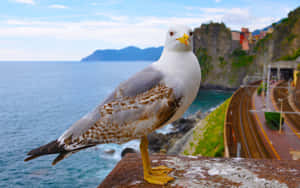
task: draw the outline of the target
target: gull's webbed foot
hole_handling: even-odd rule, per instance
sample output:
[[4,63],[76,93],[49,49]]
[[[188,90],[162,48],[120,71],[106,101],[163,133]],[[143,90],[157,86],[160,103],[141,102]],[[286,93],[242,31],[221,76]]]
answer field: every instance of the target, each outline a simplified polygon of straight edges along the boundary
[[165,166],[161,165],[162,166],[159,166],[151,168],[150,173],[150,174],[155,175],[166,175],[170,173],[170,172],[174,170],[171,168],[169,168]]
[[166,174],[155,175],[151,174],[144,174],[144,180],[146,180],[148,182],[153,184],[164,185],[173,180],[174,180],[174,178],[169,176]]

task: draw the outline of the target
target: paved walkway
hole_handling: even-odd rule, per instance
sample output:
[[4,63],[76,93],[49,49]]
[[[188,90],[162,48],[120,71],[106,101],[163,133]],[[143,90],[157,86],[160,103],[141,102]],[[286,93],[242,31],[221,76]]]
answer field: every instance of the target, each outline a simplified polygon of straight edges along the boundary
[[[280,159],[284,159],[289,160],[293,159],[296,160],[300,160],[300,139],[286,123],[286,121],[283,125],[282,133],[280,135],[279,131],[275,131],[268,128],[265,122],[264,112],[254,112],[254,116],[255,115],[258,122],[259,129],[263,134],[269,145],[279,160]],[[254,110],[262,110],[264,107],[264,103],[263,98],[255,93],[252,99]],[[268,98],[271,110],[275,111],[275,107],[270,98]]]

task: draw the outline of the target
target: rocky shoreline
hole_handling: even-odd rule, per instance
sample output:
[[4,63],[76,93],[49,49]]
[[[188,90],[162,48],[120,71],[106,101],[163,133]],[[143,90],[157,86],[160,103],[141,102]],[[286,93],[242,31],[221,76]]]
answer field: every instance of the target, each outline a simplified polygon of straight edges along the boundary
[[205,90],[215,90],[230,91],[234,91],[238,89],[239,88],[234,88],[226,87],[221,85],[217,85],[207,84],[205,85],[201,85],[200,89]]
[[[180,154],[182,148],[192,133],[192,130],[201,119],[204,119],[209,112],[203,113],[199,111],[187,117],[183,117],[172,123],[172,131],[166,134],[158,133],[159,132],[154,132],[148,135],[149,145],[149,149],[150,153],[154,153],[167,154],[177,155]],[[134,153],[138,152],[136,151],[131,148],[125,148],[122,152],[122,157],[126,155],[128,153]]]
[[[198,122],[205,117],[205,113],[204,115],[201,111],[199,111],[194,114],[190,115],[190,116],[185,118],[183,117],[172,123],[173,127],[173,131],[169,133],[165,134],[154,132],[148,135],[149,144],[149,148],[150,152],[157,153],[169,153],[172,149],[176,142],[185,136],[189,131],[193,129]],[[172,154],[178,154],[177,152],[173,151]]]

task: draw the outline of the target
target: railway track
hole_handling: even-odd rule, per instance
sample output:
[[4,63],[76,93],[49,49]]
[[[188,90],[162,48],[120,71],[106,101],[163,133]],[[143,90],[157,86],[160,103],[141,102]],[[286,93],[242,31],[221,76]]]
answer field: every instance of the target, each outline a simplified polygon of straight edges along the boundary
[[249,110],[252,109],[252,101],[251,103],[252,96],[256,89],[255,85],[259,85],[260,82],[252,83],[252,87],[246,87],[238,89],[234,94],[229,105],[228,110],[226,116],[226,135],[229,152],[229,156],[232,157],[258,158],[273,158],[273,155],[270,151],[266,146],[267,145],[260,134],[256,125],[257,123],[253,115]]
[[[280,104],[281,103],[277,102],[279,98],[283,99],[283,111],[292,112],[294,112],[293,108],[290,105],[287,98],[288,94],[288,89],[286,88],[281,88],[283,87],[287,87],[288,85],[288,83],[287,82],[283,82],[279,84],[273,89],[275,104],[276,102],[277,109],[280,109]],[[300,115],[294,114],[284,114],[284,115],[289,122],[294,126],[297,132],[300,132]]]

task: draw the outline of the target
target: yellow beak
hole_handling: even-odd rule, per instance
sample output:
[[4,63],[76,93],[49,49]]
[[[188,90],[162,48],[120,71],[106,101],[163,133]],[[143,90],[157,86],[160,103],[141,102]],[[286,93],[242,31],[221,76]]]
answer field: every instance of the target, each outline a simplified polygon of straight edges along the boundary
[[189,40],[188,42],[189,36],[188,35],[184,33],[184,35],[182,37],[175,39],[182,43],[186,45],[186,46],[189,45]]

